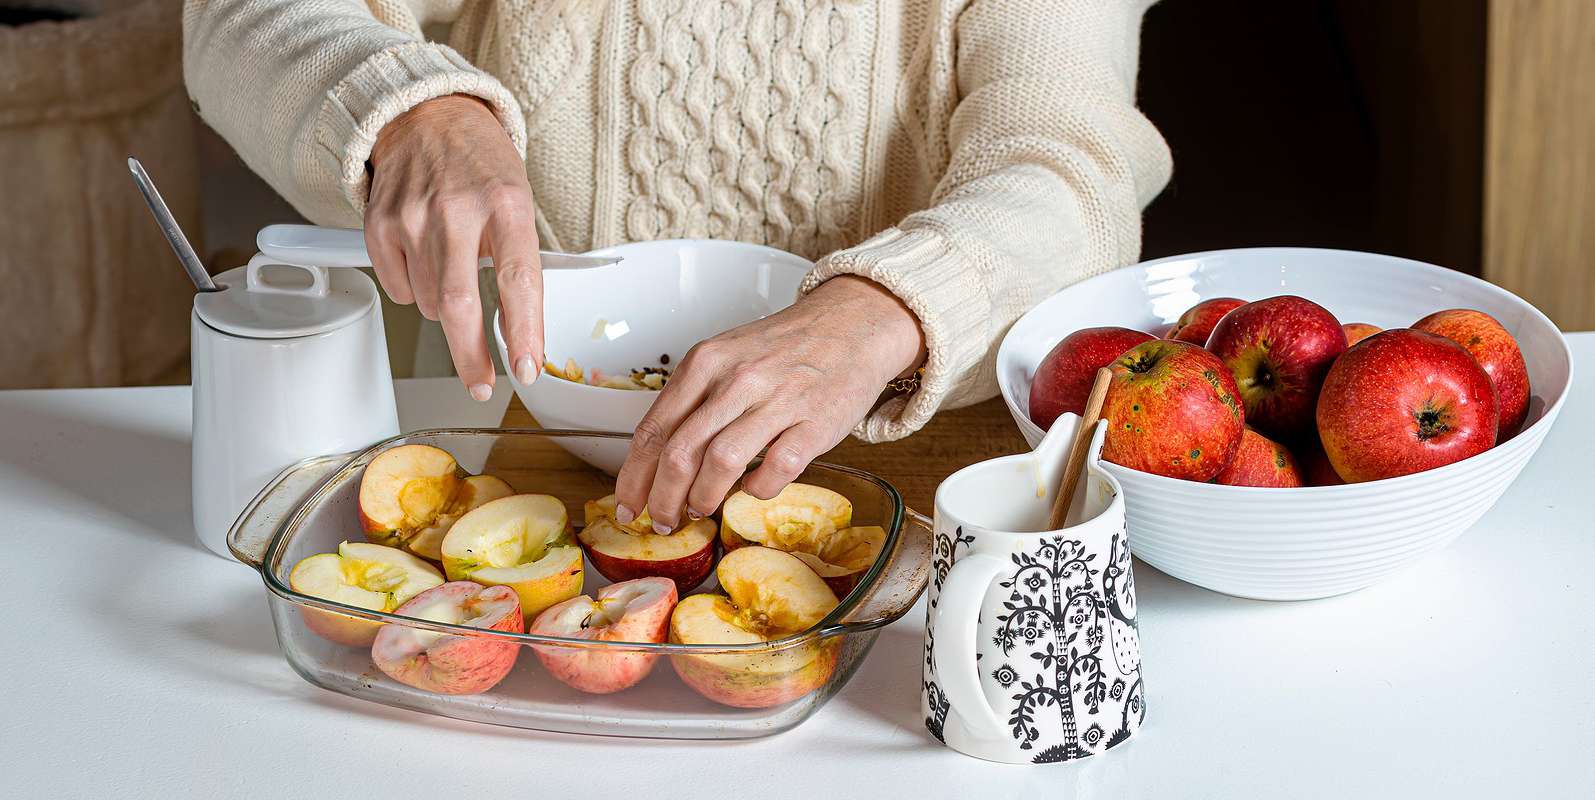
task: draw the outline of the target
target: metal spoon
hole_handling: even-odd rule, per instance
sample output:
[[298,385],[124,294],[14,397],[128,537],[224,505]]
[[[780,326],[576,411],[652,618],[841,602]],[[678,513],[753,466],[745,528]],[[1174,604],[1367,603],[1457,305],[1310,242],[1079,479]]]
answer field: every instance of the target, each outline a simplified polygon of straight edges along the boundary
[[211,278],[145,170],[137,159],[129,156],[128,165],[136,184],[151,212],[180,262],[199,291],[206,292],[220,291],[225,288],[217,285]]

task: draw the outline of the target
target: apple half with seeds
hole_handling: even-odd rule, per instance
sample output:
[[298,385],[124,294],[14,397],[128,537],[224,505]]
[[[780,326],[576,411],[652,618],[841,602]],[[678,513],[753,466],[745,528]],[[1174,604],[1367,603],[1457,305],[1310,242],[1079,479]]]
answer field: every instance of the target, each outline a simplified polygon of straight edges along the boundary
[[[531,633],[605,642],[660,643],[665,641],[672,611],[677,601],[677,583],[664,577],[647,577],[613,584],[602,589],[593,598],[583,595],[553,606],[539,614],[527,630]],[[653,653],[558,645],[533,645],[534,652],[541,663],[558,680],[580,691],[597,694],[611,693],[634,686],[650,673],[658,656]]]
[[612,495],[584,504],[585,527],[577,535],[594,568],[611,581],[626,581],[643,577],[663,577],[674,581],[677,593],[683,595],[700,585],[713,569],[717,526],[712,519],[693,520],[669,534],[656,534],[651,527],[652,523],[645,510],[630,523],[622,524],[615,517],[616,498]]
[[[397,624],[383,626],[372,646],[372,659],[381,670],[395,680],[426,691],[452,695],[476,694],[490,689],[506,677],[515,663],[521,644],[478,635],[453,635]],[[452,581],[420,593],[398,609],[397,614],[427,621],[516,633],[522,632],[524,624],[516,592],[505,586],[486,587],[470,581]]]
[[[776,641],[811,629],[836,607],[839,600],[823,580],[794,555],[770,548],[749,544],[723,556],[716,572],[725,594],[698,594],[679,601],[670,619],[669,641],[682,644],[733,645]],[[766,708],[794,701],[825,684],[836,668],[838,638],[799,641],[779,649],[752,652],[671,656],[671,664],[684,682],[708,700],[735,707]]]
[[460,517],[448,531],[440,548],[445,572],[451,581],[471,581],[490,586],[509,586],[519,595],[521,612],[529,619],[551,606],[580,594],[583,580],[582,550],[575,544],[563,502],[549,495],[520,494],[488,502]]
[[449,528],[460,516],[485,503],[514,494],[513,489],[501,479],[489,475],[465,476],[452,455],[442,449],[427,445],[405,445],[382,452],[368,465],[362,477],[358,503],[362,527],[371,542],[402,549],[433,561],[441,560],[441,543]]
[[[336,553],[323,553],[304,558],[295,565],[289,576],[290,588],[299,593],[372,611],[393,612],[414,596],[443,583],[443,577],[433,565],[398,549],[374,544],[343,542]],[[371,645],[383,623],[321,609],[301,608],[302,618],[311,631],[328,640],[352,647],[366,647]]]
[[[795,554],[824,578],[838,596],[846,595],[879,556],[885,542],[885,531],[877,526],[851,527],[852,503],[837,492],[813,485],[793,483],[771,500],[762,500],[740,491],[727,498],[723,513],[723,529],[736,538],[736,545],[758,544]],[[735,549],[728,541],[727,551]]]

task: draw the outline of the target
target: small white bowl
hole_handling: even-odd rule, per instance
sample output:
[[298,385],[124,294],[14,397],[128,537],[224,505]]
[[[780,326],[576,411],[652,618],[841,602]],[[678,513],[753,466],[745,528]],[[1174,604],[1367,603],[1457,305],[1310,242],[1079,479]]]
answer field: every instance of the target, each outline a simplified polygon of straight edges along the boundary
[[[583,270],[544,271],[545,352],[549,361],[561,366],[570,358],[587,372],[596,367],[606,374],[624,374],[633,369],[654,366],[675,367],[692,346],[714,335],[781,310],[795,301],[799,284],[813,264],[799,256],[763,246],[721,240],[666,240],[619,245],[592,252],[623,257],[618,264]],[[575,383],[544,374],[528,387],[509,375],[509,381],[525,406],[543,427],[630,433],[650,407],[659,392],[612,389]],[[560,440],[561,445],[591,465],[614,475],[625,461],[626,442],[612,441]],[[508,367],[508,357],[497,314],[493,328],[501,359]]]
[[1517,338],[1531,377],[1531,401],[1525,428],[1506,442],[1464,461],[1409,476],[1344,486],[1271,489],[1201,484],[1105,465],[1125,488],[1132,552],[1169,575],[1224,593],[1256,599],[1289,600],[1327,597],[1363,588],[1455,539],[1483,515],[1513,481],[1551,429],[1572,381],[1571,350],[1554,324],[1525,300],[1477,278],[1425,263],[1370,253],[1302,248],[1259,248],[1215,251],[1160,259],[1105,274],[1064,289],[1022,317],[1004,338],[997,356],[998,383],[1007,407],[1032,447],[1045,433],[1027,417],[1031,379],[1041,359],[1065,335],[1082,328],[1115,324],[1159,334],[1183,311],[1203,299],[1228,295],[1248,300],[1293,293],[1322,304],[1343,322],[1366,322],[1385,328],[1405,327],[1431,312],[1448,308],[1474,308],[1490,314]]

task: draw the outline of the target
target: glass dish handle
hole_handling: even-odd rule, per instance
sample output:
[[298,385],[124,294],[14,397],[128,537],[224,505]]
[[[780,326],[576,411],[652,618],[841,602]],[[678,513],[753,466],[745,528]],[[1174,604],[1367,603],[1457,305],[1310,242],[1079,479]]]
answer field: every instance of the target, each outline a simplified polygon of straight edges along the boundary
[[309,495],[331,475],[350,461],[354,454],[347,453],[309,458],[290,466],[269,482],[244,509],[228,532],[227,547],[238,560],[258,570],[262,568],[268,546],[283,524]]
[[901,533],[883,568],[883,572],[856,606],[840,621],[842,629],[865,630],[883,626],[898,619],[912,607],[927,586],[931,561],[933,524],[930,519],[911,509],[906,509],[906,519]]

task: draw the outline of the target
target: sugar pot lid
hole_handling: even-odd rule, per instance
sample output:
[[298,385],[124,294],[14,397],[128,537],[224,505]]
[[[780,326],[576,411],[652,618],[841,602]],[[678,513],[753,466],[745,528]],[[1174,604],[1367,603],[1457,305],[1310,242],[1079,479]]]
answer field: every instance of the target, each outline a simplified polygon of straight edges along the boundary
[[[228,334],[252,338],[284,338],[308,336],[341,328],[361,318],[378,300],[376,288],[370,278],[355,269],[340,269],[292,264],[257,254],[245,266],[226,271],[214,279],[224,290],[198,293],[195,297],[195,311],[206,325]],[[301,271],[309,276],[309,286],[283,281],[283,268]]]

